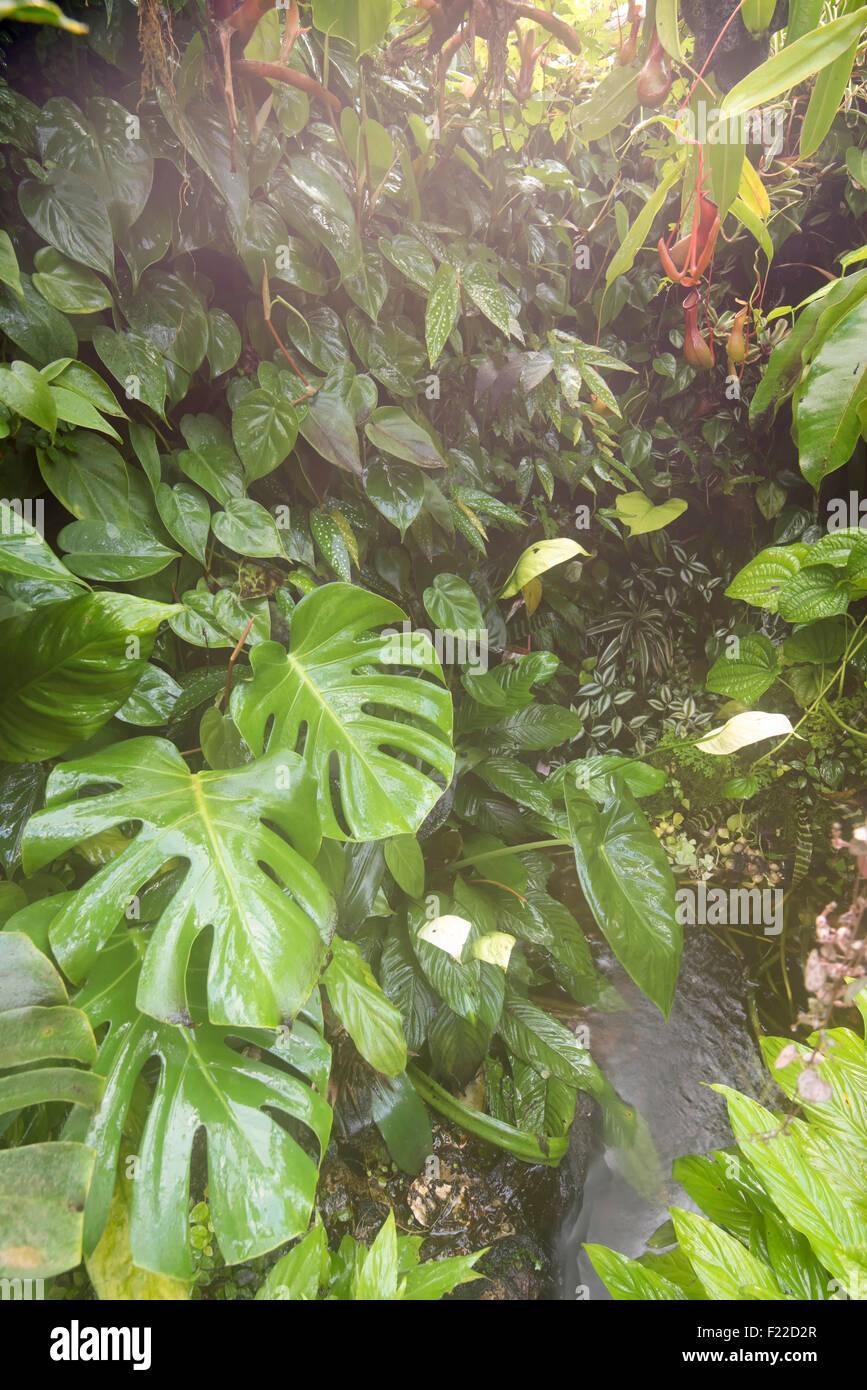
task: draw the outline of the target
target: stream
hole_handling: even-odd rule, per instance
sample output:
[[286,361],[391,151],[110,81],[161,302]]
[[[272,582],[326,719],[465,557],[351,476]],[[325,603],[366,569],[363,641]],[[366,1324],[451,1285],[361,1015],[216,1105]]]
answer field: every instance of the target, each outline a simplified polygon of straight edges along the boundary
[[589,1164],[580,1204],[567,1214],[558,1242],[561,1299],[610,1299],[582,1247],[584,1242],[605,1244],[633,1258],[643,1254],[648,1237],[667,1219],[667,1205],[694,1206],[670,1175],[672,1163],[679,1156],[722,1147],[732,1142],[725,1102],[709,1085],[720,1081],[760,1098],[767,1087],[767,1076],[750,1025],[747,1004],[748,979],[743,964],[705,927],[686,930],[682,970],[669,1023],[639,990],[613,958],[598,963],[622,995],[629,1011],[609,1013],[593,1010],[587,1016],[592,1054],[624,1101],[637,1109],[647,1123],[658,1155],[663,1181],[654,1197],[641,1196],[616,1170],[616,1153],[602,1145]]

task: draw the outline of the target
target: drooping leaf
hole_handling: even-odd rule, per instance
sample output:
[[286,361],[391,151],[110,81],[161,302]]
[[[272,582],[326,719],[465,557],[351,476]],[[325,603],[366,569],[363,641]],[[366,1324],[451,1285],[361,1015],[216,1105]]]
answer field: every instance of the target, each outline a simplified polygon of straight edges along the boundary
[[602,809],[569,778],[565,785],[566,804],[579,881],[600,927],[627,972],[667,1017],[670,1010],[679,973],[683,931],[676,919],[675,884],[666,854],[629,791],[614,773],[609,775],[606,801]]
[[331,942],[332,958],[323,975],[323,982],[332,1008],[366,1061],[377,1071],[387,1076],[396,1076],[406,1068],[407,1051],[400,1014],[387,998],[355,944],[335,936]]
[[177,611],[174,606],[154,603],[118,592],[101,592],[46,605],[27,617],[8,619],[0,625],[0,639],[8,665],[0,707],[2,711],[1,757],[12,762],[35,761],[55,756],[97,731],[127,698],[142,674],[158,625]]
[[536,542],[522,553],[499,594],[498,598],[508,598],[515,595],[535,578],[557,565],[579,554],[586,555],[587,551],[577,542],[564,538],[558,538]]

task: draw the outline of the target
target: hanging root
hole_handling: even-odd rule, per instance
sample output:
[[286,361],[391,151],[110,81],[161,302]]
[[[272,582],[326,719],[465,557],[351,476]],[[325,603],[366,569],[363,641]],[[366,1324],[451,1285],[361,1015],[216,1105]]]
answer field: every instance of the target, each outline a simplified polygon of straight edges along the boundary
[[142,97],[155,90],[157,86],[162,86],[174,97],[173,80],[169,56],[177,57],[177,51],[172,32],[170,11],[162,6],[161,0],[139,0],[138,40],[142,64],[141,92]]

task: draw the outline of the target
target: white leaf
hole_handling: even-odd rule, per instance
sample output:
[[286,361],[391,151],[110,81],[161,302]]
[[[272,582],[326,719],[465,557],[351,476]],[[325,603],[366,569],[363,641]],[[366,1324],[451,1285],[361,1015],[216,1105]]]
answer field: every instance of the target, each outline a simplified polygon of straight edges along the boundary
[[734,716],[719,728],[712,731],[695,745],[700,750],[715,755],[726,755],[768,738],[791,733],[793,729],[790,721],[785,715],[753,711],[748,711]]
[[417,937],[446,952],[460,963],[463,947],[472,928],[470,923],[457,915],[445,914],[425,923],[417,932]]

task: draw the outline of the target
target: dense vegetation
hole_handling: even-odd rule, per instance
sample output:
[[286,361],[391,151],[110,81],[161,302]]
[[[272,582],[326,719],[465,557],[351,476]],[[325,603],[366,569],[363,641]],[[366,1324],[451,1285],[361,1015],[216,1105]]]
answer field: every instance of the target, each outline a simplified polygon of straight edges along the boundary
[[477,1277],[475,1253],[442,1260],[387,1215],[372,1246],[325,1230],[316,1203],[336,1110],[360,1104],[408,1182],[434,1155],[432,1117],[539,1168],[561,1164],[582,1093],[624,1173],[640,1185],[653,1159],[646,1119],[617,1093],[594,1054],[585,1011],[620,1007],[603,946],[666,1016],[675,1002],[684,930],[715,931],[750,964],[758,1028],[773,1079],[760,1103],[728,1088],[732,1149],[680,1160],[675,1175],[707,1218],[676,1208],[665,1252],[635,1262],[595,1246],[592,1259],[616,1298],[867,1297],[867,1072],[863,1036],[867,854],[867,516],[863,440],[867,430],[867,156],[861,66],[867,11],[846,0],[682,0],[635,5],[381,0],[111,2],[100,6],[1,5],[0,437],[0,708],[0,1277],[54,1280],[51,1296],[398,1299],[436,1298]]

